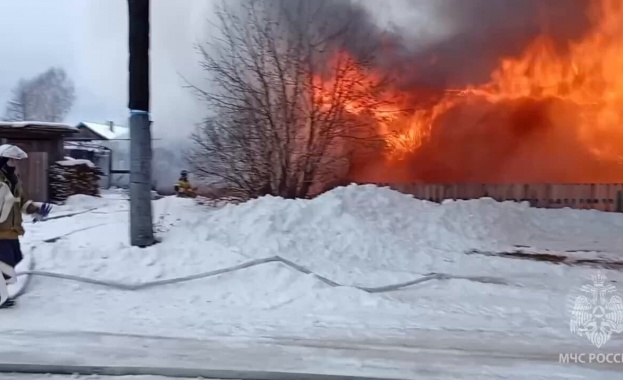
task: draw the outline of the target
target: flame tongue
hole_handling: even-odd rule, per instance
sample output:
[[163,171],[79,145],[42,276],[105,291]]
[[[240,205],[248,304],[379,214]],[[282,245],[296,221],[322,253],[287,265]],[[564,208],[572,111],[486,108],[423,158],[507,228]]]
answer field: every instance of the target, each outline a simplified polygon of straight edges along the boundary
[[[582,119],[577,126],[580,130],[582,139],[590,146],[599,141],[592,141],[604,131],[617,131],[623,127],[623,21],[623,2],[619,0],[601,0],[593,9],[595,20],[594,28],[580,41],[570,43],[568,52],[564,53],[557,52],[552,41],[546,36],[539,37],[528,47],[520,58],[506,58],[502,60],[499,67],[491,76],[491,81],[483,86],[471,86],[465,89],[451,92],[430,111],[414,115],[413,127],[421,129],[418,133],[408,130],[399,139],[405,140],[410,136],[420,136],[424,138],[429,135],[438,117],[457,105],[468,102],[472,97],[481,97],[493,104],[523,98],[540,100],[554,98],[570,102],[580,107]],[[411,138],[412,146],[401,145],[402,149],[414,150],[423,144],[421,140]],[[623,140],[620,149],[623,154]]]
[[[493,129],[510,128],[515,135],[536,139],[536,135],[527,133],[538,125],[552,130],[537,137],[543,141],[530,140],[533,152],[553,153],[565,154],[559,145],[564,144],[568,156],[575,155],[575,167],[583,160],[591,160],[619,162],[623,160],[623,0],[594,0],[590,10],[593,27],[580,39],[569,42],[564,52],[556,48],[552,40],[546,36],[537,37],[519,57],[502,59],[486,84],[447,91],[436,104],[425,109],[419,109],[408,115],[396,112],[390,117],[379,119],[380,132],[387,133],[386,142],[391,160],[420,155],[420,163],[432,160],[430,145],[435,145],[436,162],[446,153],[438,150],[452,150],[451,145],[432,141],[448,134],[447,117],[455,122],[451,128],[464,129],[463,142],[469,141],[472,126],[466,125],[469,120],[449,116],[458,110],[476,105],[481,109],[489,109],[494,115],[501,108],[509,108],[513,102],[526,101],[543,105],[540,116],[548,121],[540,123],[525,115],[514,121],[506,117],[489,122],[490,134]],[[578,168],[578,175],[568,180],[599,180],[599,173]],[[623,180],[623,168],[618,165],[616,179]],[[392,99],[406,98],[398,92],[390,95]],[[410,104],[400,104],[395,110],[409,108]],[[461,157],[453,164],[460,166]],[[488,123],[481,119],[476,123]],[[525,151],[523,158],[531,153]],[[453,166],[449,161],[446,166]]]

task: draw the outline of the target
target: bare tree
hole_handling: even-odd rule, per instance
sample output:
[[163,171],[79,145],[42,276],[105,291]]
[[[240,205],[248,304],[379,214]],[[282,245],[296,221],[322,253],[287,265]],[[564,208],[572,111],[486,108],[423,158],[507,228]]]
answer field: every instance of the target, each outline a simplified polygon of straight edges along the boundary
[[375,119],[370,117],[380,105],[377,94],[382,90],[385,80],[369,74],[378,48],[366,34],[369,30],[356,21],[362,10],[348,1],[341,1],[340,12],[336,13],[333,0],[241,0],[237,3],[229,0],[218,7],[217,39],[198,48],[201,55],[201,66],[208,73],[211,84],[209,91],[192,86],[207,103],[211,115],[193,135],[194,147],[189,157],[196,174],[249,197],[271,194],[291,198],[308,196],[342,179],[347,173],[352,155],[369,144],[379,142]]
[[33,121],[62,122],[71,109],[75,100],[75,91],[73,83],[64,70],[60,68],[53,67],[33,78],[28,80],[20,80],[13,90],[13,96],[8,102],[5,113],[5,121]]

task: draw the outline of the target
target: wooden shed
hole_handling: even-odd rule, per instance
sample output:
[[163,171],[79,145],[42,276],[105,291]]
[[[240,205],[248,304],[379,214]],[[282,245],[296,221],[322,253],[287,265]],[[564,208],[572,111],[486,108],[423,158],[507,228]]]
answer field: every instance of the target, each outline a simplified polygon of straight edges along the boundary
[[129,155],[130,131],[128,127],[117,125],[114,122],[110,121],[104,124],[89,122],[81,122],[75,128],[79,131],[66,139],[65,149],[70,157],[78,159],[87,159],[91,161],[101,170],[100,179],[100,188],[108,188],[112,186],[125,187],[129,185]]
[[0,144],[13,144],[21,148],[28,153],[29,159],[19,163],[18,170],[23,181],[26,192],[32,200],[43,202],[49,201],[48,174],[49,165],[64,158],[64,139],[76,133],[76,128],[65,124],[40,122],[0,122]]

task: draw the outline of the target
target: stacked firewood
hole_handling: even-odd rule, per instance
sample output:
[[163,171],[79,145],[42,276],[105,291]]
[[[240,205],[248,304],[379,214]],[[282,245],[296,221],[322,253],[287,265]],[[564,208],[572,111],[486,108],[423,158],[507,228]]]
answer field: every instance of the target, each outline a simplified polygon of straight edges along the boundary
[[99,196],[99,182],[102,171],[89,161],[83,160],[67,160],[65,161],[59,161],[52,165],[49,170],[49,176],[50,198],[52,202],[59,203],[64,203],[71,195],[81,194],[93,196]]
[[49,175],[49,192],[50,200],[55,203],[63,203],[68,197],[72,195],[71,188],[69,181],[66,177],[65,172],[66,167],[58,164],[53,164],[49,169],[48,173]]

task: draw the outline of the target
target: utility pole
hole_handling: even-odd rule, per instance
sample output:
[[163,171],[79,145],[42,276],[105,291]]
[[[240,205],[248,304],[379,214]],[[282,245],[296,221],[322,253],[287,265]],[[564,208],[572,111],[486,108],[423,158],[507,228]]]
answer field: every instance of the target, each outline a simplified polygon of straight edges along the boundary
[[151,170],[152,155],[149,107],[149,50],[150,46],[149,0],[128,0],[129,12],[129,68],[130,152],[130,240],[131,246],[147,247],[155,244],[152,216],[151,193]]

